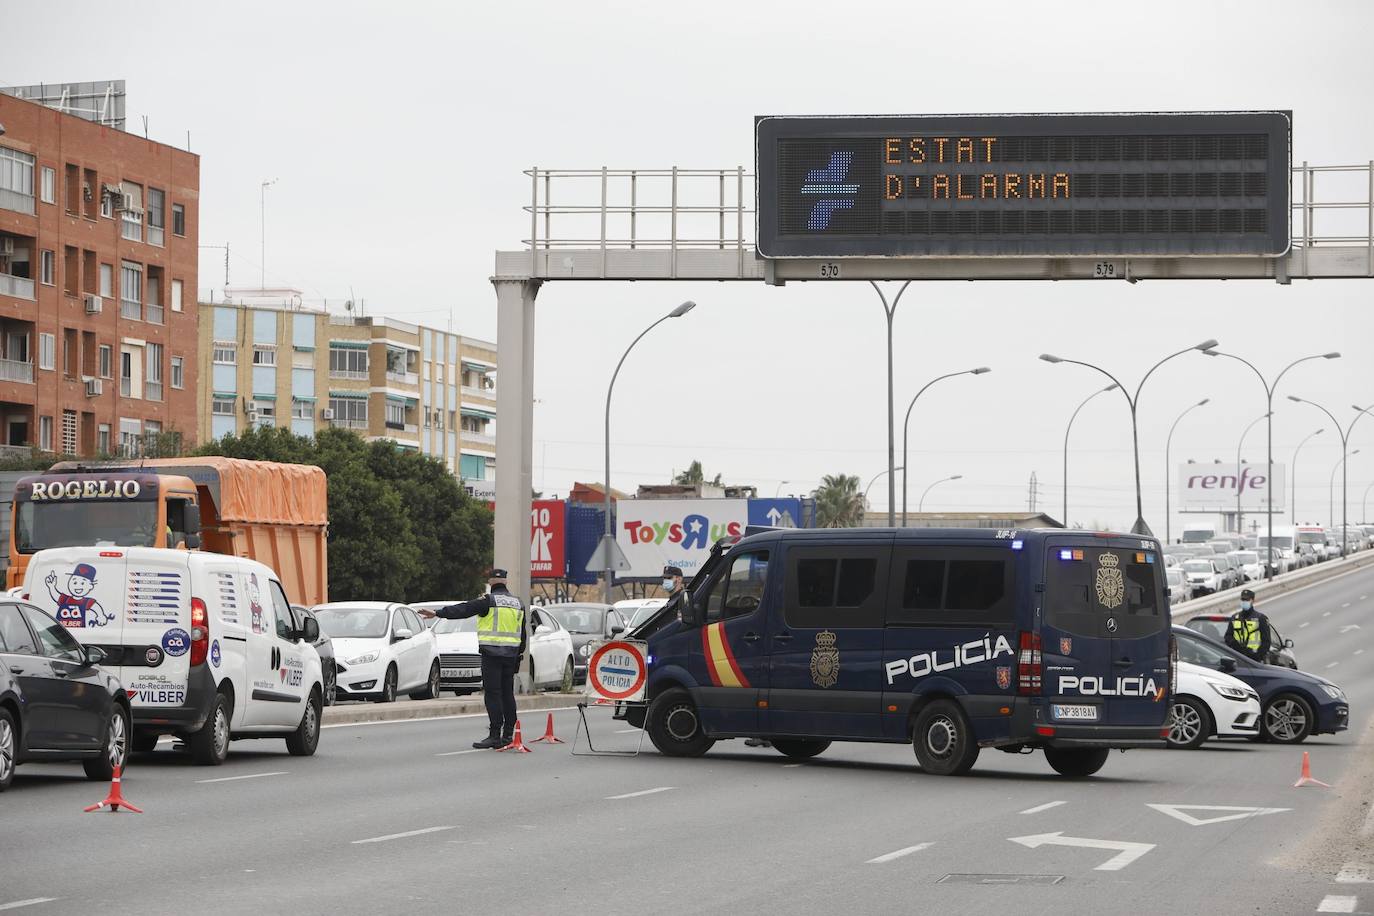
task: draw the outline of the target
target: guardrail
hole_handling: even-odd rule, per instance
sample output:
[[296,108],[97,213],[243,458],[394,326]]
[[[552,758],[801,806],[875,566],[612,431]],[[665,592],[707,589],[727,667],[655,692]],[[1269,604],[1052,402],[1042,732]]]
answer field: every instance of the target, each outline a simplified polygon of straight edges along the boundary
[[1242,589],[1248,588],[1254,591],[1257,604],[1261,604],[1263,597],[1274,597],[1309,585],[1318,583],[1369,566],[1374,566],[1374,549],[1367,549],[1340,559],[1329,560],[1314,566],[1279,575],[1270,580],[1249,583],[1202,598],[1190,600],[1171,607],[1171,616],[1173,620],[1187,619],[1198,614],[1225,611],[1229,613],[1238,610],[1239,594]]

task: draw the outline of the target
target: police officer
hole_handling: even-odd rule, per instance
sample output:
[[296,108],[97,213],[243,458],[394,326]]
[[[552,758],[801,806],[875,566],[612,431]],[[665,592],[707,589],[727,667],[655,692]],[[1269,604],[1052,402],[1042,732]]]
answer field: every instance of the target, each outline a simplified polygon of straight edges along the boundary
[[663,570],[663,579],[661,585],[666,596],[670,600],[685,589],[683,574],[681,569],[671,565],[666,565]]
[[1250,589],[1244,589],[1241,593],[1241,609],[1231,617],[1225,636],[1225,641],[1227,645],[1261,663],[1267,663],[1271,646],[1270,627],[1267,617],[1254,608],[1254,592]]
[[484,696],[489,722],[489,736],[474,743],[472,747],[481,749],[505,747],[512,742],[517,712],[514,691],[514,676],[519,669],[526,646],[525,607],[521,600],[508,591],[506,570],[493,569],[488,573],[489,593],[481,598],[444,607],[436,611],[418,611],[422,616],[455,619],[478,617],[477,630]]

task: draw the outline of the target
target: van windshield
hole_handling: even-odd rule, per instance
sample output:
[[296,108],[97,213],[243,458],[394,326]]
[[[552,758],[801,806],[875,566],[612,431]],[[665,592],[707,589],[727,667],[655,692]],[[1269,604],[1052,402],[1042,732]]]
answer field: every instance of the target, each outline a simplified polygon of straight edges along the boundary
[[1182,537],[1183,543],[1202,543],[1210,540],[1214,538],[1215,534],[1214,530],[1209,529],[1203,530],[1184,530]]
[[1326,534],[1324,530],[1319,529],[1310,531],[1300,531],[1298,535],[1299,543],[1320,545],[1326,543]]
[[76,546],[155,546],[158,504],[152,500],[132,501],[80,502],[41,502],[18,501],[15,528],[15,544],[20,553],[32,553],[42,549]]
[[[1097,547],[1072,548],[1052,547],[1046,554],[1046,622],[1059,629],[1082,636],[1113,636],[1123,638],[1136,638],[1157,633],[1167,626],[1159,577],[1156,573],[1158,558],[1153,552]],[[1109,618],[1115,623],[1114,631],[1106,625]]]
[[1290,550],[1293,548],[1293,540],[1291,536],[1260,536],[1258,539],[1258,546],[1264,548],[1271,546],[1271,541],[1273,547],[1281,549]]

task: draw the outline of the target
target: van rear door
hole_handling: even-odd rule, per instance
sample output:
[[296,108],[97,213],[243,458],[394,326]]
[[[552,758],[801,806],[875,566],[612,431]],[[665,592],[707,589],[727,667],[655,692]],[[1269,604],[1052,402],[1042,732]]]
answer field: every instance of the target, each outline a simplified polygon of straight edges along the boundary
[[125,650],[125,598],[126,550],[119,548],[104,550],[91,547],[70,547],[41,550],[34,554],[26,570],[23,596],[25,600],[52,615],[82,644],[100,646],[108,656],[107,668],[116,668],[121,664]]

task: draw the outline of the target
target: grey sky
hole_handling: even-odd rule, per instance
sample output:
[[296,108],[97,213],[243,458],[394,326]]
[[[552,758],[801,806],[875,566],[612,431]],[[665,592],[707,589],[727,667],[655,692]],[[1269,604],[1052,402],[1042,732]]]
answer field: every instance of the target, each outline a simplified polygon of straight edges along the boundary
[[[534,3],[74,3],[51,0],[6,11],[12,27],[0,42],[0,84],[117,78],[128,80],[130,127],[190,148],[202,156],[201,243],[232,245],[234,285],[258,283],[259,182],[279,178],[268,194],[266,280],[340,302],[353,291],[373,313],[495,337],[492,253],[528,236],[526,167],[719,168],[751,163],[754,114],[1293,109],[1295,161],[1342,165],[1374,159],[1374,120],[1367,116],[1374,64],[1367,47],[1374,11],[1367,3],[992,3],[977,5]],[[551,284],[539,295],[534,459],[536,487],[563,495],[575,479],[600,479],[602,399],[613,362],[639,329],[686,297],[700,308],[647,337],[627,363],[614,403],[614,484],[660,481],[692,459],[767,493],[810,490],[824,473],[857,473],[865,483],[886,465],[881,310],[866,284]],[[899,405],[932,375],[987,363],[992,375],[951,380],[927,393],[913,419],[912,503],[928,481],[957,472],[965,478],[933,491],[927,509],[1024,508],[1032,470],[1041,481],[1042,507],[1059,515],[1063,426],[1075,403],[1102,383],[1090,371],[1035,361],[1042,350],[1101,363],[1131,382],[1162,355],[1211,336],[1271,372],[1297,356],[1339,348],[1346,358],[1295,369],[1284,385],[1347,418],[1350,404],[1374,402],[1374,281],[1251,283],[926,283],[910,290],[896,318]],[[1233,459],[1240,430],[1264,410],[1260,387],[1241,365],[1189,355],[1160,370],[1144,393],[1140,416],[1147,520],[1163,533],[1164,435],[1179,409],[1207,395],[1213,402],[1186,419],[1175,439],[1175,459]],[[1102,396],[1080,415],[1072,453],[1071,519],[1127,527],[1133,518],[1129,422],[1123,398]],[[1328,477],[1340,453],[1332,429],[1308,444],[1298,470],[1299,516],[1326,518]],[[1287,461],[1298,439],[1328,422],[1313,409],[1283,401],[1275,418],[1276,460]],[[1353,519],[1374,472],[1374,419],[1357,428],[1350,468]],[[201,257],[201,289],[223,287],[222,251]],[[1263,460],[1263,437],[1257,428],[1245,457]],[[885,481],[877,482],[873,504],[886,505]]]

